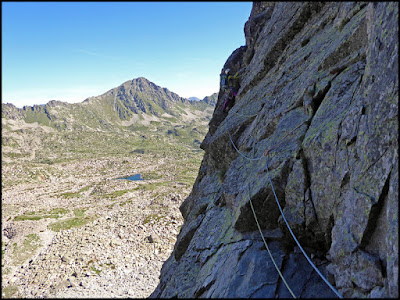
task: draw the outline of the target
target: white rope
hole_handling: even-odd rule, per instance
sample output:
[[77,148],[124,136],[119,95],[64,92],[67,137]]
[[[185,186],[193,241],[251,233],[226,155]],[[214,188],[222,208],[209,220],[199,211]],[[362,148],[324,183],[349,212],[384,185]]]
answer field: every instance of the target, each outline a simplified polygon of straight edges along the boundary
[[304,250],[295,236],[288,223],[285,217],[276,195],[275,190],[273,186],[271,178],[268,167],[267,158],[266,161],[266,167],[270,183],[278,206],[282,216],[292,236],[303,254],[314,269],[320,276],[331,289],[339,298],[343,298],[342,297],[338,292],[327,280],[320,272],[313,263]]
[[266,241],[265,240],[260,226],[254,209],[252,203],[250,193],[250,185],[249,188],[249,200],[252,211],[256,222],[257,226],[265,245],[271,259],[279,275],[283,281],[287,288],[291,294],[293,298],[297,298],[296,297],[283,276],[274,259]]
[[[310,264],[319,275],[330,288],[339,298],[343,298],[339,293],[328,281],[321,273],[316,267],[306,253],[295,236],[288,223],[285,217],[276,195],[275,190],[273,186],[267,163],[267,158],[266,161],[266,167],[269,179],[275,198],[277,204],[279,208],[281,214],[290,232],[296,243],[299,247],[305,257]],[[250,158],[241,153],[236,146],[233,141],[229,131],[227,119],[226,121],[226,126],[229,137],[232,144],[236,151],[242,156],[246,159],[251,160],[258,160],[263,159],[264,155],[258,158]],[[267,154],[268,156],[269,151],[268,149]],[[251,207],[252,205],[250,201]]]
[[245,158],[245,159],[254,161],[262,159],[264,156],[263,154],[261,157],[255,158],[250,158],[241,153],[236,146],[233,141],[229,131],[227,119],[225,123],[227,131],[231,142],[233,146],[238,153]]

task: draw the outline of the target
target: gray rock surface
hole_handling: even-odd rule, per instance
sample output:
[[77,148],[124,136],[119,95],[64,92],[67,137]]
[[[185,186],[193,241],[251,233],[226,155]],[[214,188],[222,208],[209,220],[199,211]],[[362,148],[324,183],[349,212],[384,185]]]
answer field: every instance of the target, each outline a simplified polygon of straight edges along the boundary
[[[259,234],[250,206],[251,198],[259,222],[276,262],[296,297],[327,298],[337,297],[310,265],[294,242],[278,209],[266,169],[266,162],[279,201],[290,226],[303,247],[319,270],[343,297],[398,297],[398,5],[393,2],[358,3],[352,2],[256,2],[245,26],[246,45],[235,50],[224,65],[241,73],[241,85],[234,105],[228,113],[222,113],[222,95],[220,91],[209,131],[201,146],[206,152],[192,192],[179,208],[185,220],[172,254],[162,267],[159,284],[150,297],[291,297],[273,265]],[[231,139],[242,155],[232,146]],[[262,154],[269,150],[267,157]]]

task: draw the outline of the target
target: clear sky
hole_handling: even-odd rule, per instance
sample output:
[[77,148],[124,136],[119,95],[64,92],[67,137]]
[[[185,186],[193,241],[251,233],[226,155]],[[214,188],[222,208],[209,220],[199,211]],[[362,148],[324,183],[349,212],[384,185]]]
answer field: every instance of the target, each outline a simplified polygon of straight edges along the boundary
[[139,77],[145,77],[161,87],[165,87],[183,97],[194,97],[202,98],[218,91],[219,85],[219,74],[226,60],[235,49],[245,44],[244,25],[251,12],[252,2],[2,2],[2,103],[12,103],[18,107],[25,105],[44,104],[53,99],[72,103],[81,102],[88,97],[100,95],[128,80]]

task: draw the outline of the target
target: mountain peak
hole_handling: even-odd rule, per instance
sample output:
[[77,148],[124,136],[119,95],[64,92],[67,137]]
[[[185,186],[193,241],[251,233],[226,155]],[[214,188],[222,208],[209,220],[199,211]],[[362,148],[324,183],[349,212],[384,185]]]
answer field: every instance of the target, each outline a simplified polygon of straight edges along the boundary
[[[164,112],[174,116],[174,106],[178,104],[188,104],[193,105],[194,103],[165,88],[159,86],[144,77],[140,77],[128,80],[116,87],[111,89],[100,95],[87,98],[82,102],[83,105],[94,104],[98,107],[103,106],[104,109],[117,113],[120,120],[127,120],[140,112],[151,114],[157,116],[161,116]],[[51,100],[45,105],[38,106],[38,105],[24,107],[23,110],[42,111],[46,113],[45,109],[58,106],[66,107],[70,104],[57,100]],[[15,110],[11,107],[4,107],[7,112],[5,115],[16,115]],[[214,105],[209,101],[204,101],[209,105]]]

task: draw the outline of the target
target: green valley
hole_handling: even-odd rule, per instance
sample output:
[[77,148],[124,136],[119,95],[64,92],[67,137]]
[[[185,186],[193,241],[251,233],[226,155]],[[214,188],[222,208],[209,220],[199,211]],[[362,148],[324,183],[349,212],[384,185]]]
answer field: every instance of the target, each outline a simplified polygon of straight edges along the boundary
[[[11,297],[65,296],[63,275],[71,286],[78,287],[79,281],[92,280],[78,261],[93,259],[83,249],[96,249],[102,245],[94,254],[103,264],[95,266],[97,270],[116,272],[133,262],[125,260],[127,255],[140,256],[135,262],[135,267],[152,276],[143,281],[146,291],[141,290],[131,296],[142,297],[148,295],[155,287],[154,276],[170,253],[183,220],[178,208],[180,204],[189,194],[198,172],[203,153],[199,146],[208,130],[208,126],[214,107],[210,101],[190,101],[154,84],[143,78],[139,78],[127,82],[97,97],[90,97],[81,103],[71,104],[58,101],[51,101],[45,105],[37,105],[20,109],[10,104],[2,104],[2,251],[3,287]],[[62,268],[63,260],[48,263],[61,252],[68,256],[74,256],[75,263]],[[40,288],[40,283],[50,280],[42,274],[54,274],[51,285],[57,289]],[[25,251],[26,240],[34,234],[36,245],[30,252]],[[116,178],[140,173],[143,181],[130,181]],[[108,256],[122,257],[116,262],[109,262]],[[106,272],[94,272],[95,277],[105,276]],[[36,285],[26,284],[32,280],[37,281]],[[139,243],[135,247],[129,246],[131,242]],[[113,278],[122,276],[119,271]],[[213,94],[214,102],[217,94]]]

